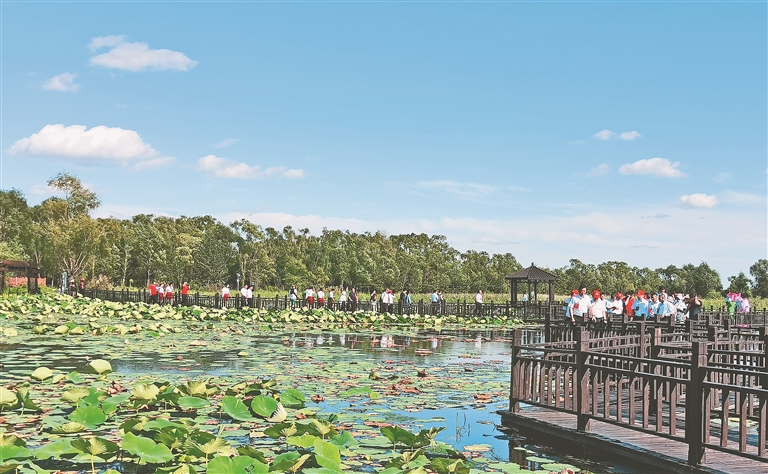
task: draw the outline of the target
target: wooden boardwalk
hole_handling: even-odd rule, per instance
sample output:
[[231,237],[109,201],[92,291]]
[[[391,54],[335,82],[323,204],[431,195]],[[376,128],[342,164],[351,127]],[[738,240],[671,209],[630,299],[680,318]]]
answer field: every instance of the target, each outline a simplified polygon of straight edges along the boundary
[[708,319],[700,329],[691,322],[683,332],[675,327],[646,327],[596,328],[593,334],[581,327],[560,333],[555,340],[524,344],[522,331],[513,334],[509,410],[500,412],[504,427],[516,429],[525,435],[542,438],[546,444],[559,444],[588,456],[595,450],[624,458],[647,467],[649,472],[687,472],[768,473],[768,327],[737,329],[712,325]]
[[610,457],[618,457],[631,462],[641,471],[650,473],[673,472],[683,473],[738,474],[752,474],[768,472],[768,465],[764,462],[753,460],[732,454],[711,450],[707,450],[706,465],[693,467],[687,463],[688,445],[684,442],[655,435],[596,420],[591,421],[590,431],[586,432],[577,430],[577,416],[573,414],[538,407],[526,406],[519,414],[504,410],[499,412],[502,418],[502,425],[507,428],[514,428],[522,434],[533,438],[544,439],[547,444],[565,446],[577,454],[585,455],[603,454]]

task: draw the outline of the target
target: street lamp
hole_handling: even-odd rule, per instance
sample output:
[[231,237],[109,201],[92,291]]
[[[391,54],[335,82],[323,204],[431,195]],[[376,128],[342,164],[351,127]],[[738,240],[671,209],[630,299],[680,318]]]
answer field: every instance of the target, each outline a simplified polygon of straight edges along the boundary
[[239,291],[240,287],[240,279],[241,275],[240,273],[236,273],[237,281],[236,289]]

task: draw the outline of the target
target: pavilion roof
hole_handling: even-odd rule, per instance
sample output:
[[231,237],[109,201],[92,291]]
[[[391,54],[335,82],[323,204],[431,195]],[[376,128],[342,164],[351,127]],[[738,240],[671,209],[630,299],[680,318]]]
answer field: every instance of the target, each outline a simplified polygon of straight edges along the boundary
[[510,280],[539,281],[553,281],[558,279],[557,276],[541,269],[532,264],[531,266],[505,277],[505,279]]

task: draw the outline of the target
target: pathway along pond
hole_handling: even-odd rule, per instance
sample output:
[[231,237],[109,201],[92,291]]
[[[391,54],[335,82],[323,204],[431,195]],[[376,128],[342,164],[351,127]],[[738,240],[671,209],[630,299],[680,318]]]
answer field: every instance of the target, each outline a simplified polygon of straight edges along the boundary
[[[223,387],[246,381],[273,379],[280,388],[297,388],[308,400],[303,413],[324,418],[336,413],[338,422],[356,437],[379,436],[379,427],[394,424],[412,432],[433,427],[446,427],[437,437],[479,462],[472,471],[547,472],[568,466],[595,473],[634,473],[630,466],[574,458],[534,444],[521,437],[508,436],[495,429],[501,418],[493,412],[507,407],[510,360],[508,330],[415,330],[401,329],[369,330],[290,330],[229,326],[225,330],[212,324],[187,327],[179,332],[144,329],[137,333],[107,334],[92,337],[88,334],[36,335],[30,325],[18,324],[20,335],[0,340],[0,387],[23,380],[37,367],[49,367],[57,373],[85,373],[89,360],[106,358],[114,368],[108,379],[125,387],[137,382],[168,381],[175,385],[195,380]],[[214,428],[234,446],[245,445],[269,449],[269,440],[230,421],[209,416],[195,419]],[[0,414],[0,429],[28,436],[26,445],[31,448],[46,438],[45,434],[25,432],[34,426],[7,412]],[[373,450],[360,450],[370,455],[371,465],[361,462],[355,469],[359,472],[374,472],[372,465],[384,458]],[[33,400],[55,387],[32,381]],[[535,330],[525,332],[532,343],[541,335]],[[80,464],[69,467],[86,471]],[[56,402],[52,416],[59,412]],[[41,407],[51,401],[40,400]],[[112,467],[121,470],[119,463]]]

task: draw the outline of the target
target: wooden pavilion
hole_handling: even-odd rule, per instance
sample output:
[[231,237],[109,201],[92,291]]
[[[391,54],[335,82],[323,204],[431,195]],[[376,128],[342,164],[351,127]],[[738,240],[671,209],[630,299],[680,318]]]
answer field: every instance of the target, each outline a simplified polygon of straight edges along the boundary
[[39,293],[38,279],[39,275],[39,268],[29,263],[24,261],[4,260],[0,262],[0,294],[4,293],[5,289],[6,274],[11,273],[20,274],[20,276],[26,276],[27,282],[27,289],[30,294],[34,294]]
[[533,284],[533,300],[536,301],[538,294],[538,285],[546,283],[548,286],[548,299],[551,305],[554,301],[554,283],[559,277],[537,267],[532,263],[530,267],[523,269],[504,278],[511,281],[511,301],[513,306],[518,305],[517,295],[519,285],[523,285],[527,284],[527,292],[531,295],[531,289]]

